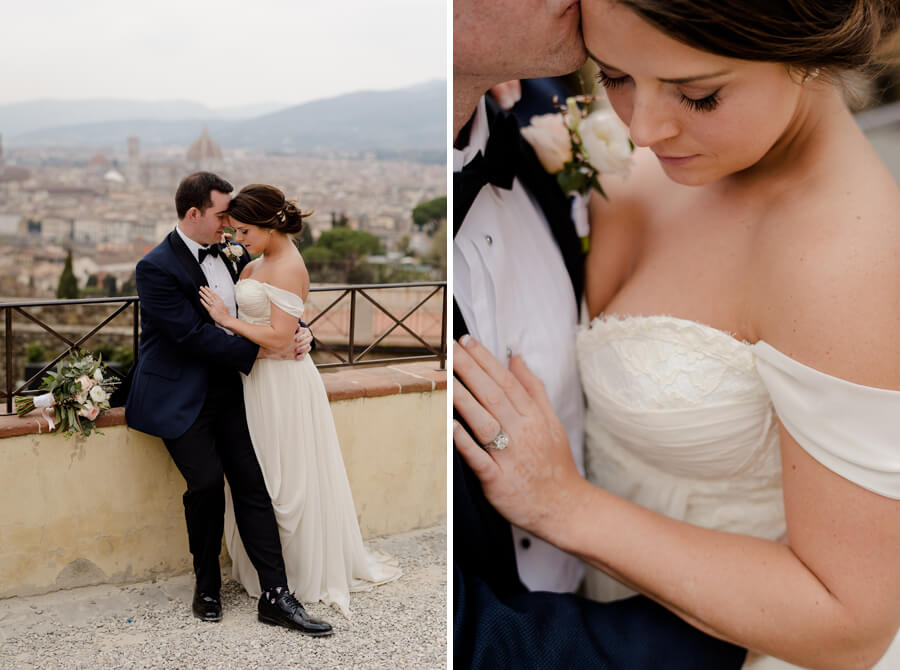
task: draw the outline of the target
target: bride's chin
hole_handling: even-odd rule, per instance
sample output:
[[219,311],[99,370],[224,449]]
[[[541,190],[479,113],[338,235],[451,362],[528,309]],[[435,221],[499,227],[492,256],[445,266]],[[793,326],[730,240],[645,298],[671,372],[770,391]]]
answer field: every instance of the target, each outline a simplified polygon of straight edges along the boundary
[[668,166],[664,164],[660,164],[664,173],[672,182],[686,186],[704,186],[718,180],[721,175],[711,175],[707,172],[702,172],[698,170]]

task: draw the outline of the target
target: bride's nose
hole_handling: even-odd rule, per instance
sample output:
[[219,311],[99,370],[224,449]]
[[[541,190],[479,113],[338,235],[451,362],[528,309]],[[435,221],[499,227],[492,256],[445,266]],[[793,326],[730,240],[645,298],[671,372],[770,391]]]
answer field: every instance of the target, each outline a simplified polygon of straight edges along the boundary
[[666,106],[657,98],[649,94],[643,95],[635,91],[631,113],[628,125],[631,139],[636,146],[645,147],[653,145],[676,136],[679,131],[678,123],[672,116]]

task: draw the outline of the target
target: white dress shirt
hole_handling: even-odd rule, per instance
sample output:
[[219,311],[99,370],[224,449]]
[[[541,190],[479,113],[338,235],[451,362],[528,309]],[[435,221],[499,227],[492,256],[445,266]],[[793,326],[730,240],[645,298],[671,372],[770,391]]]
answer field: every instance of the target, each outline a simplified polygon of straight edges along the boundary
[[[222,298],[231,316],[235,317],[237,313],[234,291],[234,283],[225,263],[229,262],[220,251],[218,256],[206,255],[203,261],[199,265],[211,289]],[[199,249],[207,247],[202,245],[187,237],[180,228],[176,226],[177,232],[195,259],[199,259]],[[217,324],[216,325],[228,333],[233,332]]]
[[[501,361],[507,361],[508,353],[522,355],[529,368],[543,381],[553,407],[566,430],[578,470],[583,473],[583,398],[575,356],[575,332],[578,316],[573,288],[560,251],[539,205],[516,177],[511,191],[488,184],[479,192],[454,239],[453,293],[470,333],[483,344]],[[513,534],[520,578],[529,589],[568,592],[577,589],[583,575],[583,565],[580,560],[513,526]],[[454,171],[459,171],[480,151],[484,152],[488,134],[485,101],[481,99],[471,125],[469,145],[461,150],[454,150]]]

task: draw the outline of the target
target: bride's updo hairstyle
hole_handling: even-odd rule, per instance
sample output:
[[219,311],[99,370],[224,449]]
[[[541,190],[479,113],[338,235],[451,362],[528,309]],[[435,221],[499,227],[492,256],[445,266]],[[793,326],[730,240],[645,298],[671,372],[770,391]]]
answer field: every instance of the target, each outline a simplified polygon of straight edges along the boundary
[[245,187],[231,200],[227,213],[237,221],[263,228],[269,228],[290,235],[298,234],[303,228],[303,219],[311,215],[312,211],[301,211],[294,201],[286,200],[283,192],[274,186],[261,184],[252,184]]
[[735,59],[783,63],[802,75],[822,75],[839,80],[842,73],[859,72],[878,64],[889,41],[895,38],[900,22],[900,2],[896,0],[614,0],[673,38],[697,49]]

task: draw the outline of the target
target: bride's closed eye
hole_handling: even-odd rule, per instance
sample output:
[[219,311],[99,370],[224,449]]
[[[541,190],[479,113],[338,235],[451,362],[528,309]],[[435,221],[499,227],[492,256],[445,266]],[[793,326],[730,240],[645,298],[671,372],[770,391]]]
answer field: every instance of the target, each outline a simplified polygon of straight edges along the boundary
[[610,89],[615,88],[624,84],[626,80],[630,78],[628,75],[624,75],[617,77],[611,77],[602,70],[597,72],[597,78],[600,84],[605,88]]
[[[719,96],[720,88],[709,95],[701,98],[692,98],[680,92],[681,102],[689,109],[693,111],[710,112],[716,109],[720,101]],[[597,72],[597,79],[602,86],[607,89],[614,89],[625,84],[630,78],[629,74],[616,77],[612,77],[602,70]]]

